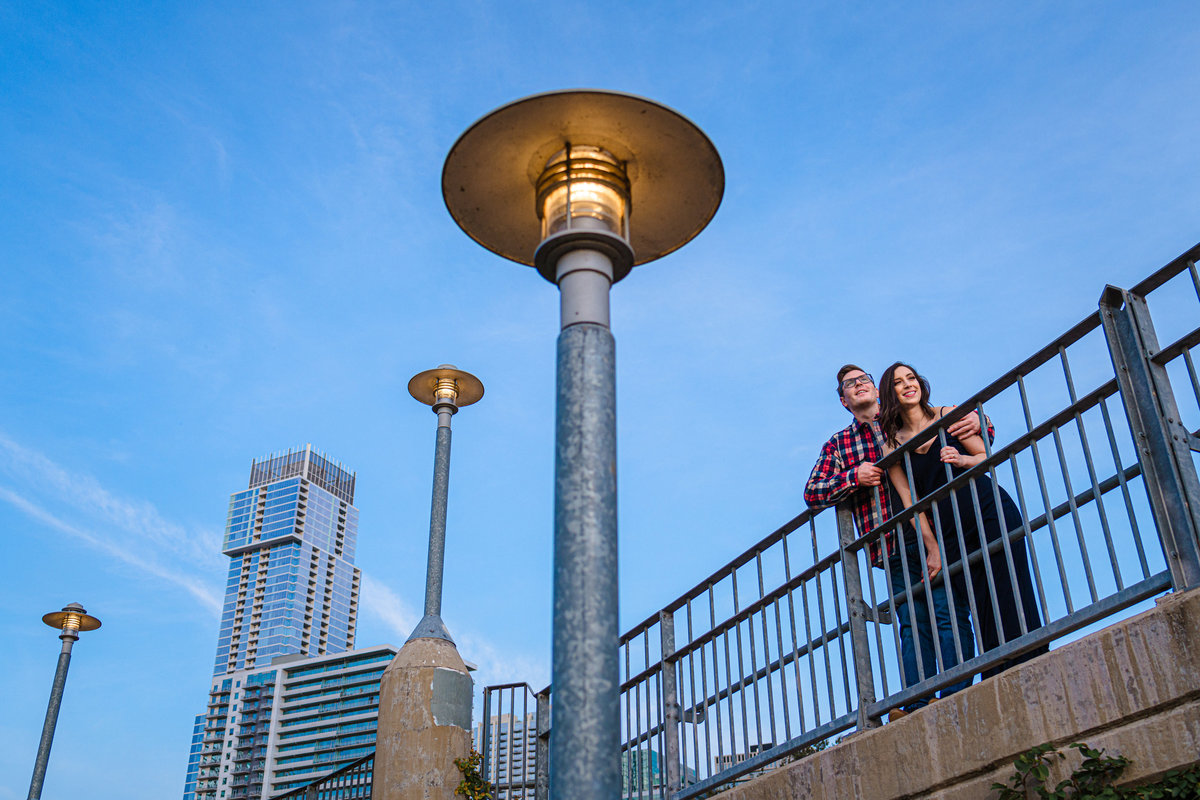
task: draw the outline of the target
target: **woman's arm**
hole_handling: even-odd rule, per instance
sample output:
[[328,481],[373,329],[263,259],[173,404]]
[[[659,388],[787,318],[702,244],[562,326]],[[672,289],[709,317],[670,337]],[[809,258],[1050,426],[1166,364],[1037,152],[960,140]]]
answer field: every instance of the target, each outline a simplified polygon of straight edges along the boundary
[[[930,521],[927,513],[923,511],[917,514],[915,523],[919,529],[925,548],[928,574],[930,581],[942,570],[942,564],[940,554]],[[897,463],[889,467],[889,477],[906,510],[913,505],[908,481],[901,463]]]

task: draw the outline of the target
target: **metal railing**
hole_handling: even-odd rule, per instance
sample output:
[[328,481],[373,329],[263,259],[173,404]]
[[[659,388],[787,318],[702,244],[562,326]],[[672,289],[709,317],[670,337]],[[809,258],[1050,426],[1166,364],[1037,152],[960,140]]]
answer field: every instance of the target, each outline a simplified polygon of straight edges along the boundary
[[[974,411],[993,422],[997,439],[985,440],[983,461],[967,470],[947,471],[943,482],[858,537],[849,500],[833,511],[806,510],[620,637],[623,799],[704,797],[822,748],[838,736],[879,725],[886,712],[919,704],[960,683],[999,670],[1066,637],[1134,613],[1157,593],[1200,586],[1200,384],[1194,358],[1200,341],[1199,244],[1128,291],[1107,286],[1095,311],[879,463],[901,468],[911,486],[917,449],[947,445],[946,428]],[[550,687],[535,693],[526,683],[487,687],[476,742],[496,800],[548,797],[548,742],[551,725]],[[277,799],[369,798],[372,755]],[[902,674],[904,620],[920,634],[919,611],[938,619],[937,586],[945,588],[947,641],[934,640],[930,659],[913,646],[914,674]],[[944,563],[944,577],[930,582],[923,541],[900,530],[926,512],[940,552],[967,554]],[[867,552],[890,537],[914,546],[913,564],[907,546],[883,547],[878,569]],[[1181,411],[1173,387],[1191,388]]]
[[475,746],[482,755],[481,774],[493,785],[493,800],[522,800],[548,796],[549,688],[537,693],[524,682],[487,687],[484,694],[483,720],[475,729]]
[[[982,463],[945,474],[906,510],[896,503],[889,518],[856,537],[850,499],[834,513],[806,510],[620,637],[623,798],[687,798],[704,796],[821,748],[839,735],[876,726],[886,712],[920,704],[963,681],[998,671],[1066,637],[1134,613],[1158,592],[1200,586],[1200,490],[1195,456],[1200,450],[1200,389],[1194,357],[1200,342],[1199,244],[1128,291],[1107,287],[1096,310],[879,463],[899,468],[912,486],[918,449],[948,445],[946,428],[975,411],[995,425],[996,441],[986,441]],[[536,696],[524,683],[485,689],[485,723],[505,713],[527,719],[532,696],[538,741],[532,772],[539,776],[547,760],[540,745],[550,728],[549,688]],[[513,797],[528,797],[530,764],[515,768],[485,736],[485,776]],[[943,576],[931,582],[921,537],[899,532],[925,513],[940,551],[948,556]],[[902,674],[902,627],[931,632],[931,649],[910,648],[916,666]],[[882,569],[872,565],[867,550],[891,537],[901,546],[883,547]],[[1182,412],[1173,394],[1176,384],[1192,389]],[[541,777],[532,781],[536,798],[547,797]],[[1170,343],[1160,347],[1155,322]]]
[[375,753],[372,752],[305,786],[299,787],[283,794],[275,796],[272,800],[369,800],[371,796]]

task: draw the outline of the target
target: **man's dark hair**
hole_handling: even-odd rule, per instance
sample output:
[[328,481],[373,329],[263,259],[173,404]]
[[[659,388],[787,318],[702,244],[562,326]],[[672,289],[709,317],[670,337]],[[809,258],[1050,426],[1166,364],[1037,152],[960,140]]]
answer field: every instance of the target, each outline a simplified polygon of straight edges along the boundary
[[860,367],[854,364],[846,364],[839,369],[837,373],[837,385],[836,390],[839,397],[844,397],[843,391],[842,382],[846,374],[853,371],[867,372]]

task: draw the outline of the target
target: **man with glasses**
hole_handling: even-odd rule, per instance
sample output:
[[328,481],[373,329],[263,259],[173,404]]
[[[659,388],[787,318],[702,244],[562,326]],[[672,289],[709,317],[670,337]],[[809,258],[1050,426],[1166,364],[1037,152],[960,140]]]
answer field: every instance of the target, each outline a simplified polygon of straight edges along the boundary
[[[874,464],[881,459],[883,438],[878,421],[879,395],[872,377],[855,364],[845,364],[837,373],[837,392],[841,403],[854,417],[852,423],[827,441],[803,491],[806,503],[813,508],[829,507],[849,498],[860,537],[904,507],[881,469]],[[893,593],[903,593],[906,586],[913,588],[913,614],[909,613],[906,602],[895,605],[900,626],[902,681],[905,688],[938,672],[933,633],[929,622],[928,603],[919,591],[923,578],[921,557],[917,542],[918,537],[910,521],[899,528],[904,547],[904,561],[898,549],[895,528],[884,535],[882,548],[878,539],[867,546],[872,565],[889,570]],[[938,645],[944,670],[958,664],[944,579],[937,582],[931,593],[938,630]],[[950,426],[947,432],[959,438],[980,433],[979,415],[972,413]],[[959,625],[958,638],[964,660],[974,655],[973,635],[969,624]],[[890,719],[896,719],[929,703],[924,698],[892,712]],[[971,683],[969,678],[942,690],[942,697],[959,690]],[[916,633],[920,646],[920,670],[914,643],[913,616],[917,625]],[[955,597],[965,597],[956,587]]]

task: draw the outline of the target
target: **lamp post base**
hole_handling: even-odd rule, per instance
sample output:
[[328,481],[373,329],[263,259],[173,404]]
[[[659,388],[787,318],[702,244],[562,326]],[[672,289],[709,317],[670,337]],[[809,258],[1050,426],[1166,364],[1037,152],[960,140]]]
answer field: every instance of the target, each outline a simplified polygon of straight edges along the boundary
[[372,795],[377,800],[453,800],[462,776],[453,761],[469,756],[471,748],[471,722],[473,682],[453,642],[439,638],[416,638],[406,643],[383,674],[380,686],[379,713]]

